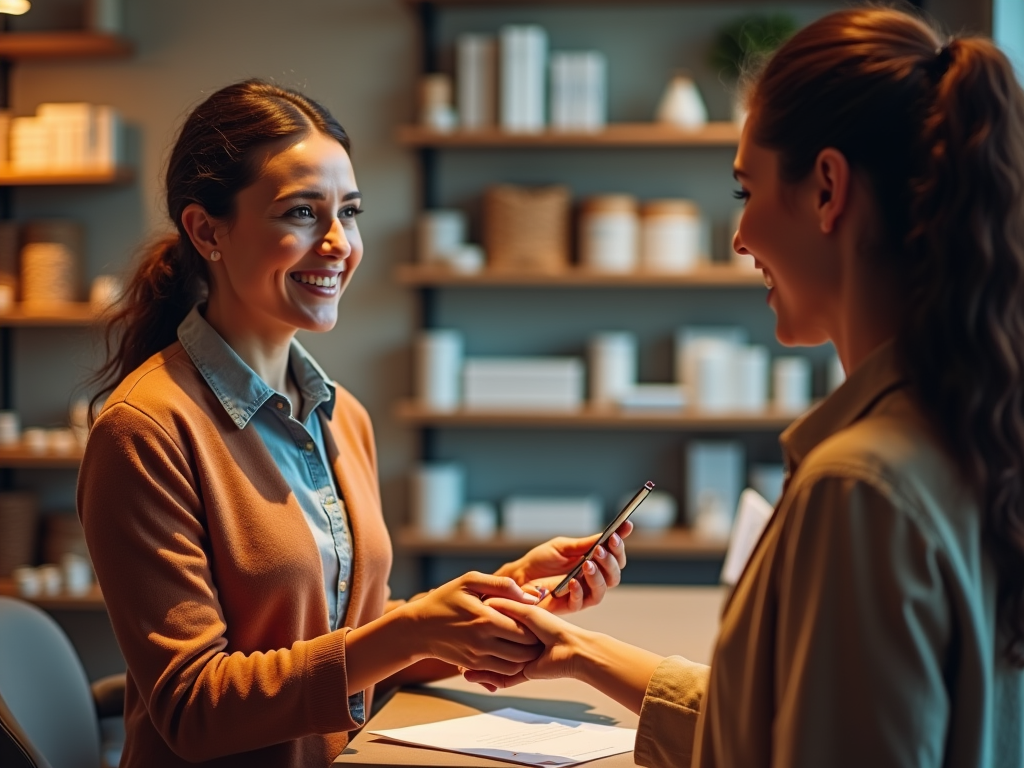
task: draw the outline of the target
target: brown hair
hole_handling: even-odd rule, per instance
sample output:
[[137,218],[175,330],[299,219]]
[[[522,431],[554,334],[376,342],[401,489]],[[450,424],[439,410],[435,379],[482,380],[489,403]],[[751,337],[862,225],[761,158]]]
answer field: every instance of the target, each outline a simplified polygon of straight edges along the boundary
[[322,105],[297,92],[253,79],[236,83],[216,91],[190,113],[182,127],[170,157],[166,174],[166,210],[178,232],[158,239],[146,246],[120,300],[106,319],[106,360],[90,381],[98,390],[93,405],[143,362],[176,340],[177,328],[195,304],[204,298],[209,288],[206,263],[194,247],[183,226],[181,216],[187,206],[196,202],[215,218],[231,218],[237,193],[254,182],[258,171],[254,158],[258,149],[277,140],[293,136],[297,140],[315,130],[338,141],[348,153],[351,141],[342,127]]
[[943,39],[921,20],[897,10],[874,8],[834,12],[800,31],[777,51],[753,86],[750,101],[754,142],[780,153],[780,174],[787,183],[806,178],[822,148],[835,147],[871,181],[881,215],[880,253],[893,264],[906,297],[906,312],[896,341],[907,374],[922,405],[977,494],[983,514],[983,531],[997,570],[999,621],[1008,660],[1024,667],[1024,321],[1024,94],[1007,59],[989,40],[978,38]]

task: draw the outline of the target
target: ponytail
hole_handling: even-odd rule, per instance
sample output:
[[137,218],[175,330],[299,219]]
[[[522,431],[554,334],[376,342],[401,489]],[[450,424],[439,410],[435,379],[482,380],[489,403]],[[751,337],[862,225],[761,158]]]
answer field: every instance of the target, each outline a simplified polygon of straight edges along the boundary
[[177,328],[195,304],[205,298],[208,277],[205,263],[189,241],[178,234],[162,236],[143,249],[141,258],[120,299],[105,316],[105,339],[106,361],[91,379],[98,391],[92,400],[90,413],[95,413],[98,402],[129,374],[149,358],[175,341]]
[[93,407],[145,360],[175,341],[177,328],[194,305],[203,299],[211,288],[206,263],[195,249],[182,224],[182,214],[187,206],[198,203],[213,218],[229,221],[234,214],[236,194],[254,182],[259,169],[253,160],[260,148],[281,139],[299,139],[315,131],[335,140],[349,153],[351,144],[345,130],[322,105],[295,91],[255,79],[239,82],[218,90],[192,111],[183,125],[169,160],[166,176],[167,212],[178,233],[158,239],[146,248],[122,298],[108,315],[105,341],[106,360],[89,382],[98,390],[92,401]]
[[1024,667],[1024,362],[1024,95],[1005,56],[988,40],[968,37],[949,43],[949,69],[937,78],[935,103],[924,123],[922,172],[917,180],[907,250],[906,286],[909,309],[899,343],[917,392],[927,412],[945,427],[948,446],[979,494],[987,543],[999,574],[998,605],[1010,660]]
[[792,183],[806,178],[822,148],[835,147],[868,178],[877,201],[882,226],[873,250],[895,273],[908,300],[896,341],[908,377],[923,409],[978,499],[985,545],[996,568],[999,630],[1007,660],[1024,668],[1024,94],[1006,57],[988,39],[964,38],[947,43],[921,20],[900,11],[873,8],[842,11],[827,15],[797,33],[779,49],[755,83],[749,100],[754,142],[779,153],[781,180]]

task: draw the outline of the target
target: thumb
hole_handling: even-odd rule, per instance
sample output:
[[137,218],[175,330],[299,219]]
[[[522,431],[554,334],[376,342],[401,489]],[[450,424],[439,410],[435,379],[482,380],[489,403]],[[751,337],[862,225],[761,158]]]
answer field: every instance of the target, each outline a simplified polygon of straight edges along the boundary
[[511,577],[503,577],[475,572],[471,572],[462,577],[462,586],[467,589],[482,597],[498,597],[521,603],[527,603],[533,605],[539,602],[539,597],[525,592]]

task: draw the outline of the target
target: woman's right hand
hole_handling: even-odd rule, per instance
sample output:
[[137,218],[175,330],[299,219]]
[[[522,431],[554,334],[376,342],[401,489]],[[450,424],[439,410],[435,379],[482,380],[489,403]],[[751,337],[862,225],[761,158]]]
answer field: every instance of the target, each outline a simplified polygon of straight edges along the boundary
[[526,663],[534,660],[543,649],[534,635],[511,618],[484,601],[489,598],[500,599],[502,605],[536,605],[538,598],[525,592],[510,578],[471,572],[435,589],[398,609],[408,614],[424,651],[423,658],[432,657],[463,667],[481,671],[501,677],[519,674]]
[[507,688],[529,680],[575,677],[576,673],[574,666],[589,633],[542,608],[502,598],[497,597],[487,600],[488,606],[498,611],[529,631],[543,646],[541,653],[524,665],[520,671],[510,675],[470,667],[463,671],[466,681],[479,683],[492,692],[498,689]]

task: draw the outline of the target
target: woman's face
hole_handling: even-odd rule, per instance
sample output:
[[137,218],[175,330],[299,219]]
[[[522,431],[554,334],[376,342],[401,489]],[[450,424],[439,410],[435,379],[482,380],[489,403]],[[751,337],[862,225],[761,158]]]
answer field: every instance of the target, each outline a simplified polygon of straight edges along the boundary
[[754,257],[756,268],[762,271],[768,292],[767,302],[776,314],[776,337],[787,346],[821,344],[830,339],[837,302],[840,272],[838,254],[828,252],[822,235],[818,207],[820,192],[814,178],[795,184],[784,184],[780,178],[778,153],[759,146],[751,139],[750,118],[743,130],[734,166],[734,175],[741,186],[738,195],[744,199],[744,208],[733,243],[736,252]]
[[232,325],[265,335],[291,334],[297,329],[326,332],[336,324],[338,303],[362,257],[363,247],[356,221],[361,201],[348,153],[335,139],[315,131],[299,140],[289,138],[270,145],[259,159],[258,180],[237,194],[234,217],[218,227],[217,244],[223,258],[213,266],[210,305],[217,305],[218,317],[230,317]]

